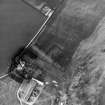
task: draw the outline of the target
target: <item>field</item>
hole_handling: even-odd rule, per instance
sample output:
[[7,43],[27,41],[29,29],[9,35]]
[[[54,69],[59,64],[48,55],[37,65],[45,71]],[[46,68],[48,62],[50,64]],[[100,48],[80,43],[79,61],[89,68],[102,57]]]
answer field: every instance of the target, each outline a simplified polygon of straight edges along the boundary
[[7,66],[9,62],[12,55],[22,46],[26,45],[30,40],[36,32],[43,22],[44,21],[44,17],[37,11],[26,4],[21,0],[0,0],[0,73],[5,72],[7,72]]

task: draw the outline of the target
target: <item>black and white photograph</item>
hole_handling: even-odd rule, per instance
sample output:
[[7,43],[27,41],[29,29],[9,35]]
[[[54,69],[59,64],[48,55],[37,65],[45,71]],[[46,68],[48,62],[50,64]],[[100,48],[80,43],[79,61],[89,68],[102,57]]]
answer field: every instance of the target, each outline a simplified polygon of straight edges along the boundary
[[105,105],[105,0],[0,0],[0,105]]

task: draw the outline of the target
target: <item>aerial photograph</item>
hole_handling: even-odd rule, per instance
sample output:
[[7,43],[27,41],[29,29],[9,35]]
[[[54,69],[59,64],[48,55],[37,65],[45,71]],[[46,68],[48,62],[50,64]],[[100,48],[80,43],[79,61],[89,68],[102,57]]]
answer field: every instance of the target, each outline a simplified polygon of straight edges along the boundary
[[105,105],[105,0],[0,0],[0,105]]

